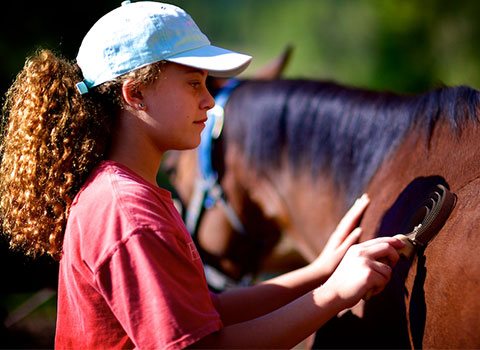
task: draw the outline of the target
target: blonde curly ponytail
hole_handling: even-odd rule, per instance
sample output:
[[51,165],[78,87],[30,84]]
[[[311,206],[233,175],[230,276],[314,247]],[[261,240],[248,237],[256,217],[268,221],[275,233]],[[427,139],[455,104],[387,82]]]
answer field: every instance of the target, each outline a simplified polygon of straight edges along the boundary
[[3,124],[1,149],[2,157],[0,168],[0,210],[3,233],[8,235],[11,247],[22,249],[29,255],[48,254],[57,259],[60,257],[64,231],[69,209],[73,199],[89,173],[105,154],[111,126],[111,114],[91,96],[82,96],[76,91],[75,83],[81,80],[80,73],[76,65],[62,58],[58,57],[49,50],[43,50],[27,60],[23,68],[8,91],[3,109]]

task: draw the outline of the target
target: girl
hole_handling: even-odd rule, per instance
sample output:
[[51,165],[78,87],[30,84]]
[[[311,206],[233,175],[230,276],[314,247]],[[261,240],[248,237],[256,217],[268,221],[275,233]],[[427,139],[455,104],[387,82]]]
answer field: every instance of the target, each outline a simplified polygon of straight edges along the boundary
[[162,155],[169,149],[190,149],[198,146],[208,110],[215,104],[206,87],[206,75],[228,77],[243,72],[252,57],[212,46],[187,13],[175,6],[149,1],[131,3],[127,1],[100,19],[85,36],[74,64],[44,49],[28,60],[8,92],[4,108],[5,121],[0,178],[0,206],[4,232],[9,236],[11,247],[22,249],[29,255],[49,254],[60,261],[56,342],[56,348],[117,348],[172,349],[188,347],[229,348],[290,348],[297,344],[342,310],[353,306],[367,293],[378,293],[387,283],[403,243],[394,238],[385,237],[354,245],[361,232],[354,227],[369,201],[366,195],[358,200],[339,225],[319,258],[310,265],[258,285],[216,294],[209,292],[198,253],[173,204],[170,193],[156,185],[155,179]]

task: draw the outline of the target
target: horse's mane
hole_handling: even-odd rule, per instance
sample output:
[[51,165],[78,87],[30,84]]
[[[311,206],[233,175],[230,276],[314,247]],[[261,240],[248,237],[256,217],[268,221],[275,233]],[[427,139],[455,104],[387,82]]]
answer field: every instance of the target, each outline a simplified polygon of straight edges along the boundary
[[465,120],[478,120],[477,113],[480,101],[480,92],[467,86],[443,87],[420,94],[408,95],[343,86],[334,82],[286,79],[269,81],[244,81],[232,94],[226,108],[226,132],[229,138],[238,144],[243,149],[251,166],[263,173],[279,170],[285,153],[293,169],[304,172],[308,165],[313,177],[326,170],[339,188],[352,199],[361,193],[385,158],[415,126],[424,131],[428,141],[437,122],[443,119],[448,121],[456,134],[460,133]]

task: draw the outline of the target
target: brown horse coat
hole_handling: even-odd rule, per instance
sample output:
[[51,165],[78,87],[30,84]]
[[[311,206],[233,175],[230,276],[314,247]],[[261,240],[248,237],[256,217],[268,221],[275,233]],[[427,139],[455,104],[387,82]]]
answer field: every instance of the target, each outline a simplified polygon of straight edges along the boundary
[[[443,228],[427,247],[410,261],[399,263],[391,282],[385,292],[335,319],[317,333],[317,343],[323,347],[363,347],[402,348],[407,347],[480,348],[480,300],[476,295],[480,289],[480,254],[476,254],[480,245],[478,183],[480,154],[477,149],[480,135],[478,112],[480,95],[476,90],[464,87],[439,89],[417,96],[406,96],[344,87],[334,84],[299,81],[273,82],[246,82],[233,93],[226,109],[226,123],[219,156],[223,156],[220,179],[224,192],[246,227],[251,228],[260,243],[264,236],[269,243],[258,249],[249,262],[259,259],[253,265],[260,266],[264,254],[269,254],[280,233],[290,236],[306,260],[312,260],[320,253],[329,235],[354,199],[363,192],[368,192],[372,200],[361,224],[364,230],[363,239],[399,233],[398,219],[408,214],[401,210],[406,200],[412,203],[421,199],[422,186],[437,181],[446,184],[458,197],[457,205]],[[206,212],[201,224],[204,237],[217,237],[209,241],[218,243],[213,252],[228,266],[242,261],[228,256],[237,246],[229,239],[236,236],[221,210],[214,208]],[[242,245],[238,257],[248,258],[248,245]],[[193,170],[177,168],[177,175]],[[189,195],[184,190],[186,202]]]

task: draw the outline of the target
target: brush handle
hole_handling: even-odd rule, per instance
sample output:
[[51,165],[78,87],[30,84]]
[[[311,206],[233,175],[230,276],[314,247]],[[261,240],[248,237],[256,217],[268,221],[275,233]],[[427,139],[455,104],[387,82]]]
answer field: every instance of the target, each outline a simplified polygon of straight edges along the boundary
[[415,247],[412,240],[407,236],[402,234],[398,234],[393,237],[405,243],[405,246],[399,249],[397,249],[397,251],[400,255],[406,257],[404,258],[409,259],[414,255],[415,251]]

